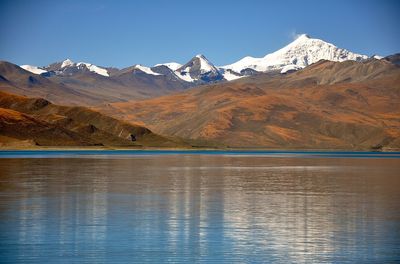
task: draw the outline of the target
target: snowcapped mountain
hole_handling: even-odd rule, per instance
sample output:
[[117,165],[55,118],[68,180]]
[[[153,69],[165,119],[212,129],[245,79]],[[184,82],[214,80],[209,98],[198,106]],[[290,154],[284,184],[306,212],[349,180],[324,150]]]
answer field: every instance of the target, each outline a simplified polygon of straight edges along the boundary
[[188,62],[184,65],[175,70],[175,74],[180,78],[185,81],[192,82],[209,82],[218,81],[223,79],[223,77],[219,70],[203,55],[199,54],[194,57]]
[[[349,60],[359,61],[368,59],[368,56],[354,53],[319,39],[312,38],[304,34],[286,46],[261,58],[256,58],[248,56],[232,64],[219,67],[214,66],[204,55],[199,54],[183,65],[177,62],[173,62],[157,64],[152,67],[147,67],[139,64],[123,69],[107,68],[103,68],[90,63],[81,62],[76,63],[68,59],[61,62],[54,63],[46,67],[39,67],[28,65],[22,65],[21,67],[33,73],[45,76],[51,76],[55,75],[63,77],[89,73],[92,77],[96,77],[92,73],[107,77],[119,76],[126,72],[131,72],[131,74],[148,75],[146,78],[153,78],[163,76],[169,80],[188,86],[194,86],[200,84],[223,81],[229,81],[263,72],[281,73],[286,74],[303,68],[320,60],[338,61],[339,62]],[[376,55],[370,58],[378,59],[382,59],[382,57]]]
[[39,67],[30,65],[21,65],[20,67],[27,71],[28,71],[32,73],[40,75],[40,74],[47,73],[47,71]]
[[332,44],[319,39],[311,38],[304,33],[291,43],[275,52],[268,54],[262,58],[246,57],[232,64],[220,67],[224,69],[229,69],[239,73],[246,69],[251,69],[259,72],[263,72],[279,70],[284,70],[284,72],[291,70],[295,70],[303,68],[322,59],[333,61],[340,61],[351,60],[360,61],[368,58],[368,56],[353,53],[345,49],[339,48]]

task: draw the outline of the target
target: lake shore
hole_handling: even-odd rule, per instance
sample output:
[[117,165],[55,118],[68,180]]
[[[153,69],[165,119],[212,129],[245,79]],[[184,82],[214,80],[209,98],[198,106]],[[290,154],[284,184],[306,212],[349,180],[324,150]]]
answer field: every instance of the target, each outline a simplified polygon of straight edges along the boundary
[[189,147],[185,148],[179,147],[175,148],[169,147],[139,147],[135,146],[131,147],[111,146],[27,146],[0,146],[0,151],[22,151],[26,150],[31,151],[97,151],[108,151],[112,150],[121,151],[134,151],[143,150],[166,151],[234,151],[281,151],[310,152],[314,151],[331,152],[339,151],[350,152],[400,152],[399,148],[366,149],[332,149],[334,148],[326,149],[321,149],[289,148],[267,148],[259,147],[261,148],[249,147],[238,148],[222,147],[218,148],[208,147]]

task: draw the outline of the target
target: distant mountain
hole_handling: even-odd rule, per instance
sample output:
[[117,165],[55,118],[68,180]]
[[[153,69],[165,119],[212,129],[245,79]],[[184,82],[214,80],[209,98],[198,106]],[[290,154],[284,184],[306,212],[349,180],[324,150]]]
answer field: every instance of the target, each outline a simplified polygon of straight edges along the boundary
[[[339,62],[349,60],[359,61],[368,59],[368,56],[354,53],[319,39],[312,38],[304,33],[291,43],[279,50],[269,54],[261,58],[256,58],[248,56],[232,64],[219,67],[217,67],[202,54],[197,55],[183,65],[176,62],[157,64],[153,67],[148,67],[138,64],[121,70],[114,68],[101,67],[90,63],[83,62],[75,63],[68,59],[61,62],[57,62],[45,67],[40,67],[28,65],[22,65],[25,69],[34,73],[50,77],[54,75],[59,76],[68,77],[90,73],[94,73],[106,77],[111,77],[121,75],[121,71],[126,73],[126,69],[136,69],[132,73],[141,72],[151,76],[148,78],[154,78],[154,76],[165,75],[170,80],[174,80],[176,84],[179,77],[180,84],[187,88],[197,85],[225,81],[230,81],[262,72],[280,73],[284,74],[299,70],[321,60],[337,61]],[[375,55],[370,58],[381,59],[381,56]],[[163,67],[166,67],[172,71],[166,71]]]
[[0,62],[0,91],[5,91],[21,95],[32,96],[39,96],[59,104],[72,105],[85,105],[89,106],[98,105],[109,102],[125,101],[135,99],[144,99],[169,94],[186,89],[194,85],[184,81],[179,78],[168,68],[164,65],[164,74],[155,73],[152,69],[138,65],[119,70],[109,68],[105,68],[110,76],[106,76],[92,70],[97,68],[90,64],[84,64],[74,63],[69,60],[65,61],[53,64],[43,68],[39,67],[23,65],[25,69],[9,62]]
[[284,73],[291,70],[298,70],[314,63],[320,60],[338,61],[339,62],[349,60],[360,61],[368,58],[369,56],[353,53],[345,49],[338,48],[334,45],[319,39],[312,38],[305,34],[303,34],[291,43],[275,52],[268,54],[262,58],[246,57],[232,64],[220,67],[224,69],[229,69],[237,73],[241,73],[247,69],[251,69],[260,72],[274,71],[278,70]]
[[246,57],[233,64],[217,67],[203,55],[199,54],[192,58],[186,63],[182,65],[176,62],[164,63],[149,67],[138,64],[122,69],[98,66],[87,62],[76,63],[69,59],[51,64],[43,67],[28,65],[21,66],[25,71],[16,70],[15,73],[21,73],[21,75],[2,72],[5,67],[0,67],[0,84],[2,83],[5,91],[31,96],[40,96],[57,103],[72,105],[100,105],[104,103],[122,102],[132,100],[141,100],[180,92],[195,86],[236,80],[245,77],[267,73],[269,77],[282,74],[287,74],[295,72],[321,60],[338,61],[358,61],[382,59],[394,63],[398,63],[396,55],[384,58],[376,55],[369,58],[364,55],[356,54],[319,39],[314,39],[305,34],[300,36],[290,44],[277,51],[260,58]]
[[56,83],[42,75],[35,74],[9,62],[0,61],[0,91],[4,91],[21,95],[41,97],[63,104],[88,105],[104,102],[103,98],[96,97],[86,92],[76,90],[62,83]]

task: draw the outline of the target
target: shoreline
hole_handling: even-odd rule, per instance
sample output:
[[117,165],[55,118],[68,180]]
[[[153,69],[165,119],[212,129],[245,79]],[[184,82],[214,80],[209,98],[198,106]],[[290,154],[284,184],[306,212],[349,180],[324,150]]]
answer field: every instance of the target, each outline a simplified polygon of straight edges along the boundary
[[84,151],[183,151],[193,152],[200,151],[213,151],[230,152],[240,151],[247,152],[245,151],[264,152],[365,152],[388,153],[393,153],[400,152],[400,148],[393,148],[371,149],[346,149],[326,148],[322,149],[314,148],[260,148],[249,147],[237,148],[239,147],[231,148],[228,147],[224,148],[200,147],[177,148],[165,147],[123,147],[101,146],[46,146],[22,147],[12,147],[0,146],[0,152],[13,151]]

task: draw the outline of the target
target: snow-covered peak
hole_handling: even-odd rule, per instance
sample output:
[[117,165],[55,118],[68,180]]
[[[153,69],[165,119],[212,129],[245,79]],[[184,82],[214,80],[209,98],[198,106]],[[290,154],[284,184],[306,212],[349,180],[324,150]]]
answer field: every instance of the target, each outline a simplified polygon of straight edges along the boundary
[[39,74],[37,75],[44,73],[48,72],[47,71],[43,69],[36,66],[28,65],[21,65],[20,67],[27,71],[32,72],[30,73]]
[[297,36],[292,43],[296,43],[306,41],[312,38],[307,34],[301,34]]
[[282,70],[285,66],[294,65],[291,67],[303,68],[322,59],[333,61],[339,61],[351,60],[360,61],[368,58],[368,56],[353,53],[345,49],[339,48],[332,44],[319,39],[312,38],[305,34],[302,34],[291,43],[275,52],[268,54],[261,58],[246,57],[232,64],[221,67],[225,69],[230,69],[236,72],[239,72],[247,68],[262,72],[276,70]]
[[202,54],[199,54],[194,57],[188,62],[176,70],[175,73],[178,77],[185,81],[191,82],[200,81],[204,82],[205,81],[214,81],[218,80],[222,78],[222,76],[217,68]]
[[139,70],[147,74],[154,75],[162,75],[151,70],[151,68],[147,67],[146,67],[138,64],[134,66],[134,68]]
[[214,72],[218,72],[218,70],[204,55],[200,54],[199,54],[194,57],[187,63],[179,68],[177,71],[182,72],[190,72],[194,70],[196,71],[200,71],[200,73]]
[[163,65],[167,67],[173,71],[174,71],[181,67],[183,65],[175,62],[170,62],[168,63],[163,63],[154,65],[157,66],[161,66]]
[[74,62],[72,60],[68,59],[67,59],[63,61],[61,65],[61,69],[62,68],[74,65]]
[[92,64],[83,62],[79,62],[78,64],[77,62],[77,67],[79,68],[83,66],[87,68],[89,71],[94,72],[100,75],[104,76],[109,77],[109,74],[107,70],[105,69]]

